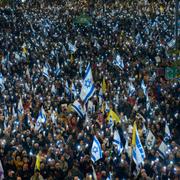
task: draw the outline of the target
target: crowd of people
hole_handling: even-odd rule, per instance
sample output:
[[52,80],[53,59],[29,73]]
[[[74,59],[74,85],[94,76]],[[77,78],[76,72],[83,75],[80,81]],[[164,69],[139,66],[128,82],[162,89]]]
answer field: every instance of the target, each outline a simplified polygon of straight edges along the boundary
[[[78,0],[74,1],[67,1],[47,2],[39,4],[28,1],[13,7],[0,7],[0,158],[1,162],[0,171],[0,179],[5,179],[30,180],[45,179],[49,180],[72,179],[76,180],[81,179],[96,179],[100,180],[113,179],[147,179],[165,180],[180,178],[179,160],[180,156],[179,111],[180,92],[179,79],[167,80],[164,75],[163,69],[172,64],[177,58],[169,52],[174,42],[175,21],[174,11],[175,5],[173,0],[140,1],[114,1],[89,3],[85,1]],[[82,118],[72,109],[71,104],[76,100],[83,104],[79,96],[86,68],[90,62],[96,91],[85,105],[87,114]],[[139,134],[146,156],[143,164],[137,168],[131,156],[131,144],[133,124],[135,120]],[[94,135],[98,139],[101,145],[103,157],[94,163],[91,160],[91,149]],[[108,111],[102,109],[104,103],[119,116],[120,121],[114,123],[113,130],[109,128],[107,119]],[[116,128],[119,132],[123,146],[123,150],[119,156],[113,144],[113,132]],[[36,121],[43,106],[47,119],[40,129],[36,129]],[[153,133],[156,139],[154,146],[150,149],[147,148],[146,140],[149,129]],[[162,156],[158,149],[163,140],[168,146],[168,152]],[[83,15],[88,16],[87,23],[77,22],[77,18]],[[165,141],[165,125],[169,125],[170,137]],[[106,86],[103,97],[100,95],[103,79]],[[142,80],[146,86],[148,97],[144,94],[141,86]],[[23,107],[23,113],[19,113],[18,104],[21,99]],[[117,66],[114,61],[118,56],[121,60],[121,66]],[[36,168],[37,154],[40,158],[40,168]],[[72,84],[76,89],[76,94],[72,90]]]

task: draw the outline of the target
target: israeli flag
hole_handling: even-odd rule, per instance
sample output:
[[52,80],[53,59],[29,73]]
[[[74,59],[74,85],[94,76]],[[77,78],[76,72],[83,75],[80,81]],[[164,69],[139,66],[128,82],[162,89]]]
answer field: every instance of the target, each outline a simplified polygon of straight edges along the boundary
[[119,53],[116,57],[116,59],[114,59],[113,64],[118,67],[122,70],[124,68],[124,64],[123,60],[120,56]]
[[13,105],[12,110],[12,114],[13,118],[17,118],[17,114]]
[[2,73],[0,73],[0,86],[1,92],[5,90],[4,83],[4,79]]
[[156,139],[152,132],[151,131],[150,129],[148,132],[148,135],[147,135],[145,143],[148,150],[151,150],[153,147],[155,143]]
[[149,97],[147,92],[146,97],[146,109],[149,110],[150,108],[150,102]]
[[55,75],[58,76],[59,75],[61,71],[59,63],[57,63],[56,66]]
[[67,80],[66,79],[65,86],[65,92],[69,97],[70,93],[70,90],[69,85]]
[[113,145],[117,147],[118,155],[120,155],[123,150],[123,147],[120,137],[118,130],[115,130],[114,133],[113,141]]
[[76,111],[78,115],[82,118],[85,116],[85,113],[81,105],[77,99],[76,101],[74,101],[73,105],[72,103],[72,108]]
[[142,80],[141,83],[141,87],[145,96],[147,95],[147,88],[144,82],[144,80]]
[[132,96],[135,91],[135,88],[132,82],[129,82],[128,85],[128,92],[129,96]]
[[167,142],[171,137],[171,135],[169,127],[167,123],[166,122],[165,129],[165,134],[164,141]]
[[138,166],[142,163],[144,162],[145,157],[145,153],[143,147],[141,143],[137,129],[136,128],[136,132],[135,137],[136,135],[135,142],[135,147],[133,147],[132,153],[133,159],[136,165],[137,166]]
[[86,70],[85,77],[83,81],[82,87],[81,89],[80,96],[81,100],[85,103],[87,103],[88,99],[91,98],[92,94],[93,95],[95,91],[95,86],[93,80],[92,73],[91,69],[90,64],[89,64]]
[[110,118],[108,122],[108,126],[107,126],[111,131],[112,132],[113,131],[114,123],[114,122],[111,116],[110,117]]
[[167,154],[168,146],[162,141],[158,149],[158,151],[160,155],[163,159],[165,158]]
[[51,91],[52,95],[56,95],[57,91],[57,88],[56,90],[54,83],[51,88]]
[[45,76],[48,80],[49,78],[48,67],[46,66],[44,66],[43,69],[43,76]]
[[76,52],[77,49],[75,45],[74,45],[69,42],[68,45],[69,51],[72,53]]
[[39,123],[45,123],[46,121],[47,120],[45,111],[43,107],[42,107],[39,113],[37,120]]
[[142,44],[142,39],[140,34],[139,31],[135,38],[136,40],[136,44],[139,44],[137,45]]
[[22,116],[24,113],[24,109],[22,104],[22,100],[21,97],[18,103],[18,115]]
[[91,150],[91,159],[93,162],[93,163],[97,161],[102,158],[102,152],[101,145],[95,135],[94,138]]
[[105,104],[105,111],[107,114],[110,110],[109,106],[108,105],[106,101]]
[[77,91],[73,82],[72,81],[71,90],[71,91],[75,98],[77,95]]

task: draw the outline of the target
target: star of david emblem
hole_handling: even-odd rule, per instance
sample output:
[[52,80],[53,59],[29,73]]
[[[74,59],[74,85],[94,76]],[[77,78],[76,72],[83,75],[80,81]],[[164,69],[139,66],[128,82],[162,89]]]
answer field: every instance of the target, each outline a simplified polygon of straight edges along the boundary
[[90,87],[91,81],[92,80],[88,79],[86,80],[85,81],[85,85],[88,89]]
[[93,147],[93,152],[96,153],[98,152],[98,148],[97,147]]

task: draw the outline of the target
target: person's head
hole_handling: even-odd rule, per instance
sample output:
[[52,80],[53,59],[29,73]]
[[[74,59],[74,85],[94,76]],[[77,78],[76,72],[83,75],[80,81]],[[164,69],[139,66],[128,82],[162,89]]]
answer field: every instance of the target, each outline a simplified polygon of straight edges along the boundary
[[23,166],[23,171],[28,171],[29,168],[27,163],[26,162]]

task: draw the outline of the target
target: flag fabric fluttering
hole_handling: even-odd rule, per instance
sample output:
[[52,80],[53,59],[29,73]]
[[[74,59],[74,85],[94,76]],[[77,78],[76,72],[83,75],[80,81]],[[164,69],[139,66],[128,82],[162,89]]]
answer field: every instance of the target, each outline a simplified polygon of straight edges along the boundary
[[165,158],[167,154],[166,153],[168,149],[168,146],[164,143],[166,142],[162,141],[158,149],[158,151],[160,155],[163,159]]
[[71,53],[75,53],[77,49],[76,46],[69,42],[68,45],[69,50]]
[[57,90],[54,84],[52,84],[51,91],[52,95],[56,95],[57,91]]
[[80,104],[78,100],[74,101],[74,103],[72,104],[72,108],[76,111],[79,116],[79,117],[83,118],[85,115],[85,113],[83,109],[81,104]]
[[80,95],[81,100],[86,104],[88,100],[88,98],[89,100],[94,93],[95,91],[95,86],[93,80],[91,68],[89,63],[88,65],[85,73],[85,78],[84,78],[81,90]]
[[43,68],[43,76],[45,76],[48,80],[49,78],[48,67],[45,65]]
[[70,95],[70,90],[69,85],[67,80],[66,79],[65,86],[65,92],[69,97]]
[[114,144],[117,148],[118,155],[120,155],[123,150],[123,146],[121,140],[118,130],[115,130],[114,133],[113,142],[113,146]]
[[22,104],[22,100],[21,97],[18,103],[18,115],[22,116],[24,113],[24,109]]
[[59,61],[56,65],[56,67],[55,72],[54,72],[57,77],[59,75],[61,71],[59,63]]
[[133,130],[132,139],[132,157],[137,167],[142,163],[144,162],[145,157],[145,153],[142,145],[140,139],[137,129],[136,122],[134,122]]
[[150,131],[152,130],[149,130],[147,135],[145,143],[148,150],[151,150],[153,147],[155,143],[156,139],[152,132]]
[[39,153],[36,155],[36,157],[35,170],[39,170],[40,172],[40,167],[41,159]]
[[42,126],[43,125],[41,124],[46,122],[46,114],[44,108],[42,107],[40,111],[37,119],[36,122],[35,126],[35,130],[39,130]]
[[4,79],[2,73],[0,73],[0,89],[2,93],[5,89],[4,83]]
[[110,121],[111,118],[114,122],[118,123],[119,121],[120,123],[120,119],[116,113],[112,110],[110,110],[108,116],[107,117],[107,121]]
[[131,80],[128,84],[128,95],[131,96],[134,94],[135,90],[135,88]]
[[97,138],[96,137],[95,135],[94,138],[91,150],[91,159],[93,162],[93,163],[97,161],[102,158],[102,152],[101,145]]
[[78,93],[77,92],[76,88],[73,82],[72,81],[71,88],[71,93],[73,94],[74,98],[76,97]]
[[103,78],[102,86],[102,90],[103,96],[106,92],[106,85],[105,78]]
[[116,57],[113,61],[113,64],[118,67],[122,70],[124,68],[124,64],[123,60],[118,53]]
[[169,127],[166,121],[165,128],[165,134],[164,141],[167,142],[171,137],[171,135]]
[[141,87],[145,96],[147,95],[147,87],[144,82],[144,80],[142,80],[141,83]]
[[1,160],[0,161],[0,180],[3,180],[4,178],[4,171]]

